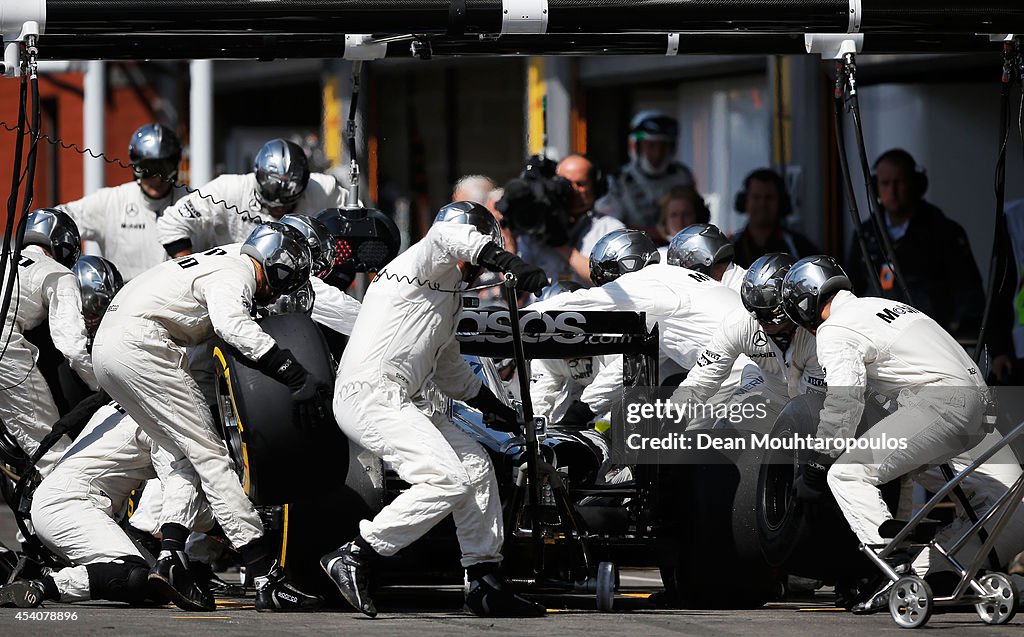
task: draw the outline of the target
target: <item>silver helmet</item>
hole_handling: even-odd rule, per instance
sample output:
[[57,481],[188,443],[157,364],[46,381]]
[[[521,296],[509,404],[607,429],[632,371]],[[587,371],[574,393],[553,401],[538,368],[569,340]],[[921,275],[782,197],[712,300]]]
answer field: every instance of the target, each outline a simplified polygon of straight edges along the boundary
[[71,269],[77,279],[82,299],[82,311],[88,325],[98,324],[99,319],[104,315],[114,296],[124,285],[123,277],[114,264],[104,258],[92,255],[82,255],[75,263]]
[[270,208],[280,208],[295,204],[304,192],[311,177],[307,158],[301,147],[293,142],[277,138],[265,143],[255,157],[253,167],[257,184],[256,195],[261,205]]
[[136,178],[158,176],[169,182],[176,181],[182,153],[180,141],[172,129],[156,122],[142,126],[136,130],[129,143],[129,160],[132,165]]
[[744,276],[741,285],[740,294],[744,307],[761,323],[771,325],[780,325],[789,319],[782,308],[782,286],[783,278],[797,259],[787,253],[776,252],[763,255],[754,261]]
[[327,276],[335,266],[336,260],[336,242],[324,223],[311,216],[299,214],[288,214],[280,217],[279,222],[294,228],[303,234],[307,242],[311,258],[311,275],[320,278]]
[[434,224],[443,222],[468,224],[473,226],[483,234],[490,237],[500,247],[504,247],[504,241],[496,220],[489,210],[482,205],[471,201],[460,201],[447,204],[440,209],[435,217]]
[[783,309],[792,321],[798,325],[813,332],[822,324],[821,311],[825,303],[839,290],[853,290],[852,282],[835,259],[825,255],[816,255],[801,259],[791,266],[783,281],[782,294]]
[[250,256],[261,266],[268,286],[275,296],[293,292],[309,280],[310,272],[310,253],[305,237],[293,227],[277,222],[269,222],[256,227],[240,248],[241,253]]
[[660,262],[660,254],[651,239],[642,231],[623,228],[619,228],[607,234],[598,240],[591,252],[589,259],[591,280],[598,286],[614,280],[626,273],[640,270],[650,264]]
[[284,294],[280,296],[266,308],[269,314],[274,315],[296,313],[301,313],[309,315],[312,311],[315,298],[315,293],[312,288],[312,284],[308,281],[290,294]]
[[731,262],[734,257],[734,247],[725,235],[714,224],[694,224],[677,233],[671,240],[667,253],[667,264],[676,265],[709,275],[714,266],[723,262]]
[[81,240],[77,226],[72,218],[66,213],[58,209],[50,208],[43,208],[31,211],[27,217],[23,245],[38,245],[47,249],[56,261],[69,268],[73,266],[81,251]]
[[569,280],[567,281],[558,281],[546,287],[538,299],[541,301],[547,300],[561,294],[574,292],[578,290],[583,289],[582,285],[574,281]]

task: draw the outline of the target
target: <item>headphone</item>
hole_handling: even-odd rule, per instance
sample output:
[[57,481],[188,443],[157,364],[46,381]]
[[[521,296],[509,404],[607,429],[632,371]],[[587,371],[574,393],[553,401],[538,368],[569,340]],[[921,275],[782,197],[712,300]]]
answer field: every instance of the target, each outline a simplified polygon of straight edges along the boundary
[[783,218],[789,215],[792,211],[792,201],[784,180],[776,171],[768,168],[759,168],[747,175],[743,182],[743,187],[736,195],[733,208],[740,213],[747,213],[747,192],[750,182],[754,180],[773,183],[777,191],[779,200],[779,215]]
[[878,157],[871,168],[875,171],[871,175],[872,187],[877,196],[878,191],[877,166],[884,161],[889,161],[900,164],[909,169],[909,176],[913,199],[917,200],[922,199],[928,188],[928,179],[926,171],[918,165],[912,155],[907,150],[896,148],[887,151]]

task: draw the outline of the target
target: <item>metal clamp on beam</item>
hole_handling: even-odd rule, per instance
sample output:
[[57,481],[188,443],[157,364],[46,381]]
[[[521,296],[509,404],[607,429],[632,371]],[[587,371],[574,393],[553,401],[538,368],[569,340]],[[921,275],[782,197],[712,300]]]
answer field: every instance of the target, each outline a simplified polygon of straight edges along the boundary
[[665,55],[668,56],[674,56],[678,54],[680,41],[680,33],[669,33],[668,35],[667,47]]
[[363,61],[381,59],[385,58],[387,51],[387,43],[374,40],[370,34],[346,34],[343,59],[354,61]]
[[1012,42],[1017,36],[1011,33],[1012,34],[989,34],[988,38],[990,42]]
[[862,0],[849,0],[849,10],[848,33],[858,33],[861,28],[863,13]]
[[846,54],[859,53],[863,49],[864,34],[855,33],[847,34],[804,34],[806,53],[818,54],[824,59],[830,59],[841,60]]
[[44,32],[46,19],[46,0],[19,0],[15,2],[8,2],[0,3],[0,30],[4,45],[4,56],[2,74],[6,77],[17,77],[20,71],[20,58],[19,43],[24,41],[27,36],[33,35],[37,36]]
[[548,26],[548,0],[502,0],[502,21],[501,34],[546,34]]

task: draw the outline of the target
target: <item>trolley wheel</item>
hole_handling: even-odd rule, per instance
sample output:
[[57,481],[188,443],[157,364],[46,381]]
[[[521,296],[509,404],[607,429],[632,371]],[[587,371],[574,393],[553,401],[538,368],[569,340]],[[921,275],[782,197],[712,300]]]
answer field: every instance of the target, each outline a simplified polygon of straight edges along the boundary
[[986,592],[984,601],[975,604],[976,612],[985,623],[993,625],[999,625],[1007,623],[1015,616],[1020,597],[1017,586],[1010,577],[1001,573],[991,573],[981,577],[978,581],[980,585]]
[[601,612],[612,612],[614,604],[614,595],[616,588],[616,584],[618,577],[617,569],[614,563],[610,562],[601,562],[598,567],[597,572],[596,592],[597,606],[597,610]]
[[934,608],[933,595],[929,585],[922,578],[915,576],[906,576],[897,580],[890,592],[889,599],[889,608],[891,616],[898,626],[905,628],[917,628],[926,624],[930,617]]

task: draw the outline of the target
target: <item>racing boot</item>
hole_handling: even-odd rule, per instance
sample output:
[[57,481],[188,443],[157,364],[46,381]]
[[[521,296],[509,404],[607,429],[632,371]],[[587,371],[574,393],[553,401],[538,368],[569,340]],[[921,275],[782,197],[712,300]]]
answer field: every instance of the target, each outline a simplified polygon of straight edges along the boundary
[[316,610],[322,605],[323,601],[319,596],[307,594],[295,587],[286,580],[284,571],[275,560],[270,571],[264,576],[255,577],[256,593],[255,605],[258,612],[273,611],[280,612],[309,611]]
[[358,535],[356,539],[325,555],[320,560],[321,566],[335,584],[342,596],[355,608],[371,618],[376,617],[377,611],[369,593],[368,577],[372,563],[380,556]]
[[505,582],[498,573],[498,563],[488,562],[469,566],[467,570],[469,586],[465,599],[464,609],[480,617],[542,617],[546,615],[545,607],[517,595],[508,589]]
[[151,587],[157,594],[166,596],[178,607],[184,610],[195,611],[213,611],[217,608],[212,594],[209,590],[196,584],[194,577],[187,566],[187,557],[183,551],[172,551],[164,549],[160,553],[156,563],[150,570],[148,578]]
[[43,582],[39,580],[19,580],[0,587],[0,608],[35,608],[40,607],[47,596]]
[[[896,583],[885,575],[881,575],[875,580],[874,585],[865,588],[869,591],[873,591],[870,595],[859,600],[850,607],[850,611],[856,614],[871,614],[888,609],[890,591]],[[908,575],[912,572],[910,555],[901,552],[893,554],[885,560],[898,576]]]

